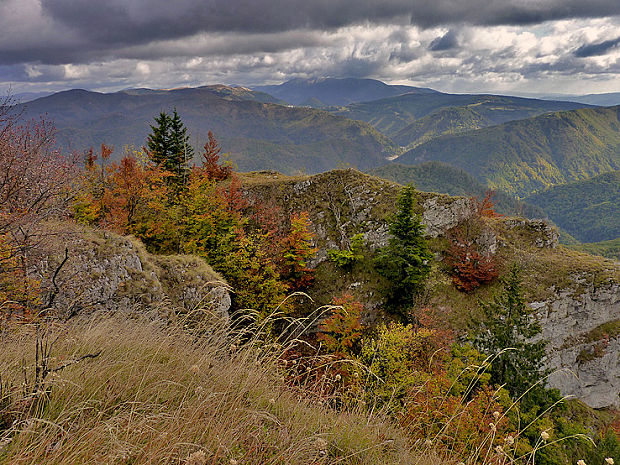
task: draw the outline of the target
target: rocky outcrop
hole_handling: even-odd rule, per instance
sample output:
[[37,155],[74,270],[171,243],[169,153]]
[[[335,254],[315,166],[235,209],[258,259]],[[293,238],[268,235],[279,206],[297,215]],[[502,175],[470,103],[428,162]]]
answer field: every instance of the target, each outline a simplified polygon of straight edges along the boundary
[[473,213],[473,206],[470,199],[461,197],[452,197],[449,202],[444,196],[436,196],[428,199],[423,202],[423,206],[422,220],[426,227],[426,233],[431,237],[436,237],[447,230],[456,226],[464,220],[471,217]]
[[[64,240],[48,246],[40,262],[42,268],[36,271],[43,277],[52,277],[58,269],[54,282],[44,282],[44,288],[52,290],[49,297],[53,302],[53,309],[61,316],[98,312],[139,312],[162,316],[172,313],[185,313],[198,308],[205,309],[226,319],[230,305],[230,297],[226,283],[200,257],[188,256],[156,256],[149,254],[138,240],[103,231],[84,229],[77,230],[72,225],[73,231],[63,236]],[[59,267],[66,256],[65,264]]]
[[[547,365],[553,372],[549,379],[549,385],[557,388],[565,395],[575,396],[594,408],[620,406],[620,284],[612,282],[603,284],[579,286],[579,290],[571,289],[563,289],[556,292],[554,296],[547,300],[530,304],[536,311],[543,328],[543,336],[548,342],[548,354]],[[574,276],[575,281],[580,281],[583,277]]]
[[[608,261],[559,248],[557,230],[544,221],[502,217],[502,218],[475,220],[475,241],[481,253],[488,255],[496,254],[505,263],[519,263],[523,270],[524,286],[543,326],[543,337],[549,340],[547,365],[555,371],[548,383],[567,395],[575,395],[593,407],[618,406],[620,379],[618,336],[620,269]],[[274,172],[250,174],[245,183],[249,198],[275,204],[285,213],[307,211],[310,216],[318,252],[313,267],[326,261],[326,249],[348,247],[347,241],[355,234],[362,233],[370,250],[386,245],[388,240],[387,220],[396,208],[396,200],[402,186],[351,170],[338,170],[313,176],[289,177]],[[416,197],[428,237],[436,238],[452,228],[476,218],[475,208],[470,199],[430,193],[418,192]],[[332,266],[320,284],[325,295],[324,303],[342,291],[353,293],[366,307],[365,322],[380,321],[383,302],[375,277],[367,270],[347,274]],[[477,306],[478,294],[455,293],[450,280],[439,268],[434,276],[435,294],[432,304],[447,311],[468,312]],[[484,298],[488,298],[488,289],[484,289]]]

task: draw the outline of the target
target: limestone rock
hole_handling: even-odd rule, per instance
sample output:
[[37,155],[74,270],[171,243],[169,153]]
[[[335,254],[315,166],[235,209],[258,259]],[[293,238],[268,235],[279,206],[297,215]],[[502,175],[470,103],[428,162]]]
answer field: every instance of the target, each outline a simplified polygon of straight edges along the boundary
[[549,341],[547,367],[555,371],[549,378],[550,386],[558,388],[563,394],[576,396],[592,407],[597,408],[614,406],[620,407],[620,285],[615,282],[597,286],[591,285],[583,287],[583,291],[577,294],[572,289],[564,289],[556,292],[554,296],[543,302],[535,302],[530,304],[535,310],[543,328],[543,337]]
[[[58,273],[56,280],[58,291],[54,298],[53,309],[62,316],[99,312],[143,312],[161,316],[170,312],[181,313],[200,307],[205,307],[228,319],[230,297],[227,284],[199,257],[189,256],[156,256],[149,254],[138,240],[103,231],[96,231],[84,228],[72,232],[64,243],[47,247],[39,274],[43,277],[51,277],[64,257],[64,246],[67,250],[67,261]],[[44,287],[53,289],[52,283],[44,281]]]

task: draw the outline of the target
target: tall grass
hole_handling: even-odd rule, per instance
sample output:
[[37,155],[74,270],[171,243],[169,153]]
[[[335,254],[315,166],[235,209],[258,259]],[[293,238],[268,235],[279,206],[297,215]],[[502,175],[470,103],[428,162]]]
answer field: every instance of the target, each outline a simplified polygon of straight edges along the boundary
[[[177,324],[165,326],[157,322],[124,318],[90,319],[68,325],[48,326],[45,337],[53,346],[50,368],[68,365],[63,369],[50,372],[37,392],[32,391],[37,333],[33,327],[22,326],[0,336],[0,372],[3,388],[0,406],[0,463],[20,464],[45,463],[61,464],[104,463],[133,464],[159,463],[174,464],[400,464],[435,463],[427,454],[413,454],[399,430],[375,415],[371,420],[361,412],[331,410],[286,387],[277,363],[278,348],[271,348],[257,340],[239,344],[235,334],[222,324],[189,332]],[[99,355],[79,361],[82,356],[102,351]]]

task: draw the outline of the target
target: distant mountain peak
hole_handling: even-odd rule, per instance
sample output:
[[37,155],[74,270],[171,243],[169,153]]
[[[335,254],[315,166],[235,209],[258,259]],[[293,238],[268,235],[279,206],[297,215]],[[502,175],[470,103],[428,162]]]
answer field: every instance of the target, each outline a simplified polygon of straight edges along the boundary
[[278,85],[262,86],[257,86],[253,89],[262,91],[295,105],[303,105],[312,101],[320,102],[322,106],[343,106],[353,103],[370,101],[400,95],[406,93],[436,93],[431,89],[398,85],[390,85],[378,80],[367,78],[345,78],[316,77],[312,78],[295,78]]

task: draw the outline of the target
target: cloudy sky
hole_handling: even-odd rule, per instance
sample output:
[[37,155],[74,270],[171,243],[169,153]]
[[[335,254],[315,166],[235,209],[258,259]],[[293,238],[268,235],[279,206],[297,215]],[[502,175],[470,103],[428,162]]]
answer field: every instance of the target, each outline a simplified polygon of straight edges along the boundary
[[131,87],[164,88],[218,83],[247,85],[279,83],[294,77],[370,77],[393,83],[427,86],[443,91],[464,92],[491,91],[511,93],[576,93],[620,92],[620,0],[0,0],[0,92],[10,88],[13,93],[77,88],[110,91]]

